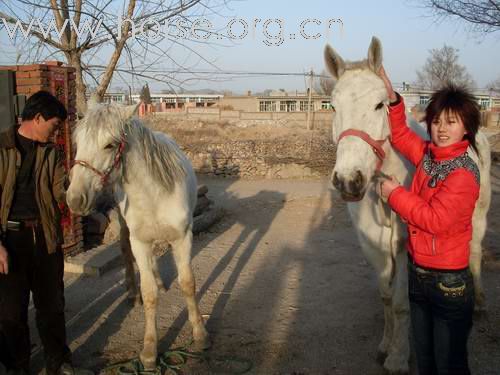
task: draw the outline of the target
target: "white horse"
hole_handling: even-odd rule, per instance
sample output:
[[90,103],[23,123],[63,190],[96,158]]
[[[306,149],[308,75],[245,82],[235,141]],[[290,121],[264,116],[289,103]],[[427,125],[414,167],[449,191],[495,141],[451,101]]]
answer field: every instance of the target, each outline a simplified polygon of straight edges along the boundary
[[172,245],[174,259],[177,267],[179,284],[186,299],[189,317],[193,330],[193,336],[197,349],[203,349],[209,346],[209,339],[195,297],[195,280],[192,273],[191,260],[193,214],[197,197],[197,181],[190,162],[174,142],[164,134],[153,132],[146,127],[134,115],[138,106],[125,107],[114,105],[91,104],[83,120],[78,122],[73,135],[73,140],[76,145],[75,163],[70,173],[70,184],[67,194],[67,203],[72,211],[85,216],[92,210],[99,192],[105,187],[112,187],[116,202],[130,232],[130,245],[140,273],[142,298],[145,312],[145,324],[144,347],[139,356],[145,369],[155,368],[157,355],[157,340],[156,311],[158,288],[161,283],[152,249],[153,240],[167,241]]
[[[382,62],[382,47],[378,38],[373,38],[369,48],[367,60],[349,63],[344,61],[330,46],[326,46],[324,55],[327,68],[337,81],[332,94],[332,103],[336,111],[333,127],[333,138],[337,145],[336,163],[332,173],[332,182],[347,203],[349,213],[356,230],[364,254],[377,273],[379,291],[383,302],[385,323],[383,337],[378,349],[380,359],[388,373],[408,373],[409,347],[408,329],[409,325],[409,307],[407,285],[406,227],[386,203],[381,200],[377,191],[376,177],[382,173],[393,175],[408,188],[414,171],[413,166],[390,146],[389,138],[390,132],[387,113],[388,98],[384,84],[377,74]],[[477,303],[482,306],[484,296],[480,282],[481,260],[481,242],[486,229],[486,216],[490,202],[490,149],[485,135],[480,132],[475,136],[481,159],[470,149],[469,154],[477,161],[481,175],[480,195],[473,217],[473,238],[471,242],[470,266],[474,277]]]

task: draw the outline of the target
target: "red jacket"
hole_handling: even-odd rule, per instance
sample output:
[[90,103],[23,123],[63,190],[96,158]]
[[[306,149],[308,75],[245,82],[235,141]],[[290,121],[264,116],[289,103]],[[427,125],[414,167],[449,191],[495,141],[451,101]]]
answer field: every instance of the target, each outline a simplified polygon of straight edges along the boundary
[[422,266],[437,269],[462,269],[468,267],[470,250],[469,243],[472,237],[472,217],[476,202],[479,196],[479,171],[474,163],[472,168],[461,167],[453,170],[444,180],[437,179],[434,187],[429,187],[430,174],[428,166],[424,169],[424,161],[429,157],[424,157],[429,151],[434,161],[438,162],[453,159],[466,153],[469,141],[462,141],[446,147],[437,147],[431,142],[424,141],[407,126],[404,104],[401,99],[401,103],[390,107],[389,115],[392,135],[391,144],[403,155],[417,167],[411,186],[411,191],[407,191],[402,187],[398,187],[390,194],[388,202],[392,208],[408,225],[408,239],[407,248],[415,263]]

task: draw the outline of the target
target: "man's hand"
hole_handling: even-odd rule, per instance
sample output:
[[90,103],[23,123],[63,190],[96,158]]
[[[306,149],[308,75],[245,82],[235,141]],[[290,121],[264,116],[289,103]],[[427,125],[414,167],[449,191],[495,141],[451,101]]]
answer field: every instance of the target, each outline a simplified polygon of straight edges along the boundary
[[381,66],[379,70],[378,74],[383,81],[385,85],[387,91],[388,97],[391,102],[395,102],[397,100],[397,96],[393,89],[391,82],[387,75],[383,66]]
[[384,179],[381,183],[380,188],[381,196],[386,200],[388,199],[393,190],[400,186],[400,184],[398,180],[393,176],[391,176],[391,179]]
[[0,242],[0,274],[8,274],[9,269],[8,268],[8,254],[6,248]]

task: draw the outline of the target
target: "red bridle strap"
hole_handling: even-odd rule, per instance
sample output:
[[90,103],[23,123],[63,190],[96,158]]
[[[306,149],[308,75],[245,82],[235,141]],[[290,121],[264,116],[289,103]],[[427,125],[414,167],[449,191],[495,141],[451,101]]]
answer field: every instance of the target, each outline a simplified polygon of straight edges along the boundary
[[72,167],[75,165],[80,165],[84,167],[89,169],[95,173],[101,178],[101,182],[103,186],[106,185],[108,179],[113,170],[118,167],[121,162],[122,156],[125,146],[126,141],[124,137],[122,137],[121,141],[118,147],[118,149],[114,157],[113,163],[103,172],[100,171],[87,162],[82,160],[74,160],[72,163]]
[[385,152],[382,147],[385,142],[388,138],[381,140],[375,140],[370,137],[366,132],[360,130],[354,129],[348,129],[341,133],[338,139],[337,144],[346,136],[354,136],[360,138],[371,146],[373,151],[378,159],[377,164],[377,171],[379,171],[385,158]]

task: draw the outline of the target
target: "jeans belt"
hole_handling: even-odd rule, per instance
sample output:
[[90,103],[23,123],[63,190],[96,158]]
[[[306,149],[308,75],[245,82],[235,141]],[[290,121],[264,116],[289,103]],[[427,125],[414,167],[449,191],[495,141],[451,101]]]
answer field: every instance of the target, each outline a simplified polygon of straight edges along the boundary
[[24,229],[27,228],[33,228],[40,224],[40,220],[36,219],[29,219],[31,220],[26,220],[16,221],[8,220],[7,223],[7,230],[15,231],[19,231]]
[[412,269],[416,272],[420,274],[429,274],[450,273],[458,273],[466,271],[470,268],[468,267],[467,267],[463,269],[430,269],[422,267],[416,264],[410,254],[408,254],[408,263]]

